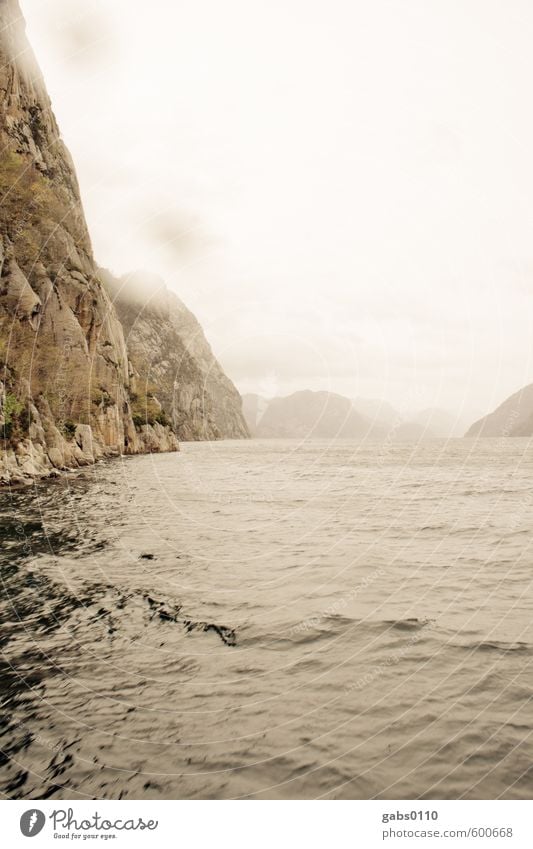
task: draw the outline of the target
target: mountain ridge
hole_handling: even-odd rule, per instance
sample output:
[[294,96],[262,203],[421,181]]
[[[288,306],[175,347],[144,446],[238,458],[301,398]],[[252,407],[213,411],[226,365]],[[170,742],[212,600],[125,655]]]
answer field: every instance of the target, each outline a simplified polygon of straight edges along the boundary
[[[380,399],[364,398],[351,399],[346,396],[324,391],[301,390],[286,396],[269,399],[253,393],[243,394],[243,409],[250,433],[259,438],[297,438],[308,437],[331,438],[392,438],[399,441],[409,441],[452,436],[453,417],[443,411],[430,409],[424,410],[410,418],[405,418],[389,403]],[[432,420],[435,416],[441,429],[434,430]],[[447,422],[448,430],[443,429]]]
[[255,435],[261,438],[333,438],[357,438],[370,434],[383,436],[386,430],[360,415],[354,408],[350,399],[335,393],[320,391],[302,390],[285,397],[271,399],[254,429]]
[[466,432],[465,437],[469,438],[480,437],[528,437],[533,436],[533,383],[526,385],[508,397],[490,413],[474,422]]

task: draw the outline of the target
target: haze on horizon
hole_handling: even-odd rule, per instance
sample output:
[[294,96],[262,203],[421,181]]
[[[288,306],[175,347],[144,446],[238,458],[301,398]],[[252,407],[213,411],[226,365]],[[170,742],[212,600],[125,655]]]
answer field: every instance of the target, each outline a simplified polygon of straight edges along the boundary
[[302,0],[198,0],[172,3],[154,0],[148,5],[114,0],[21,0],[30,38],[42,68],[63,135],[75,159],[97,262],[120,274],[139,267],[161,274],[198,317],[219,359],[240,390],[272,396],[307,388],[386,399],[403,411],[443,406],[468,423],[532,380],[533,196],[533,120],[529,106],[529,80],[533,78],[533,7],[524,0],[405,0],[306,2]]

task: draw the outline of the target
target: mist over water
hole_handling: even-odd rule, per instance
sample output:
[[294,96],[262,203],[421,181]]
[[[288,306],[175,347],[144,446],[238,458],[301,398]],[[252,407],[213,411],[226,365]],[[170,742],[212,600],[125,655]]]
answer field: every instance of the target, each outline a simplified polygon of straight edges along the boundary
[[419,445],[345,441],[184,443],[181,455],[141,456],[102,464],[60,482],[1,494],[2,578],[1,742],[0,791],[11,798],[491,798],[527,798],[532,795],[531,666],[533,643],[531,487],[533,463],[528,440],[432,440]]

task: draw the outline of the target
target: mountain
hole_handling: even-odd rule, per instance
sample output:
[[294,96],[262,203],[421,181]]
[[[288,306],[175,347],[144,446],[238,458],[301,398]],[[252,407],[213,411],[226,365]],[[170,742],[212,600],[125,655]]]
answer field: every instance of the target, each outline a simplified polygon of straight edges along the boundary
[[400,441],[417,441],[434,438],[438,436],[449,436],[448,427],[443,428],[444,418],[448,415],[443,411],[437,411],[427,410],[414,415],[402,414],[389,403],[381,399],[363,398],[359,397],[354,400],[354,406],[356,410],[374,422],[385,427],[390,437]]
[[371,398],[358,397],[353,400],[354,409],[364,417],[371,420],[384,425],[388,428],[393,428],[399,425],[403,420],[401,415],[391,404],[384,400]]
[[198,321],[178,297],[167,289],[161,279],[152,275],[137,272],[118,279],[103,270],[101,276],[112,299],[125,334],[128,355],[137,375],[133,391],[144,395],[151,390],[156,393],[164,414],[180,440],[211,440],[249,437],[249,433],[242,411],[242,400],[236,388],[228,378],[215,358]]
[[495,411],[475,422],[466,433],[466,437],[528,437],[533,436],[533,383],[524,387],[504,401]]
[[439,437],[449,438],[457,424],[452,416],[444,411],[429,409],[405,419],[394,407],[384,400],[358,397],[353,401],[346,397],[329,392],[313,392],[308,390],[297,392],[288,397],[269,399],[253,394],[243,395],[243,410],[251,435],[263,438],[279,438],[326,437],[359,438],[367,436],[378,439],[386,438],[396,441],[412,442]]
[[[251,429],[255,436],[263,438],[360,438],[367,436],[375,437],[384,435],[384,429],[376,426],[370,421],[355,411],[350,399],[337,394],[323,391],[314,392],[309,390],[304,390],[283,398],[276,398],[269,401],[261,417]],[[252,407],[249,395],[245,407],[248,413]]]
[[[205,392],[215,395],[214,385],[219,378],[224,385],[222,395],[229,393],[240,410],[240,401],[233,395],[189,312],[181,325],[184,335],[182,347],[188,349],[188,381],[182,397],[184,418],[179,423],[176,404],[168,415],[158,397],[160,387],[166,400],[167,387],[146,381],[146,367],[133,342],[131,358],[127,347],[123,328],[94,259],[72,160],[62,140],[39,69],[25,35],[25,26],[17,0],[0,0],[0,426],[3,437],[0,482],[15,482],[56,473],[55,470],[89,464],[101,457],[130,453],[179,450],[177,433],[199,434],[197,399]],[[218,402],[213,406],[206,405],[209,425],[203,431],[208,436],[226,431],[228,417]],[[153,347],[144,351],[153,363],[167,355],[168,333],[163,339],[152,337]]]
[[412,419],[414,423],[418,425],[432,436],[443,438],[448,438],[461,435],[464,429],[460,422],[450,413],[444,410],[437,408],[427,408],[414,415]]

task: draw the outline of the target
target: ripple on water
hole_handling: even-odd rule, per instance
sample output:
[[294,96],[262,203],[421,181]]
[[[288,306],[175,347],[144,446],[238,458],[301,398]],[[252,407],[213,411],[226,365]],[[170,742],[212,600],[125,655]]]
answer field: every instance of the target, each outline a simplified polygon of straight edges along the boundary
[[11,798],[217,798],[251,796],[258,798],[457,798],[530,798],[532,751],[530,711],[532,693],[527,678],[533,644],[529,557],[533,536],[522,514],[531,476],[520,445],[494,455],[488,445],[434,441],[430,446],[390,445],[365,444],[310,442],[298,448],[281,442],[186,444],[180,456],[137,457],[102,465],[78,478],[1,496],[2,573],[0,683],[2,687],[0,789]]

